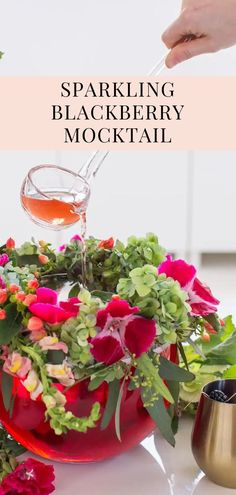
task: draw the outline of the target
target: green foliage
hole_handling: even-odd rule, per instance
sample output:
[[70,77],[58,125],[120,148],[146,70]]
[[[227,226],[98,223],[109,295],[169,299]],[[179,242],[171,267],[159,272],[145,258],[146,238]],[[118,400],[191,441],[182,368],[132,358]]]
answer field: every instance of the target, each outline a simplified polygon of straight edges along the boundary
[[11,403],[12,397],[13,381],[13,377],[9,374],[2,371],[1,381],[1,385],[3,400],[4,406],[7,412],[8,410],[9,412]]
[[[172,419],[167,410],[164,403],[163,399],[160,397],[154,401],[151,401],[151,397],[149,397],[149,405],[145,406],[149,414],[155,422],[160,431],[166,440],[174,447],[175,445],[175,441],[174,434],[172,428]],[[142,398],[144,402],[147,396],[146,395],[146,391],[142,390]]]
[[158,329],[158,336],[160,343],[169,342],[174,344],[177,340],[177,334],[181,339],[186,334],[190,334],[189,329],[190,323],[188,313],[190,309],[187,303],[187,294],[181,288],[178,282],[174,281],[172,278],[168,278],[164,275],[158,275],[156,268],[151,265],[146,265],[142,267],[133,269],[129,274],[129,278],[120,279],[117,290],[121,297],[128,300],[131,305],[139,307],[142,315],[156,320]]
[[77,295],[81,301],[79,315],[75,318],[71,318],[62,325],[61,332],[61,339],[68,345],[70,357],[75,365],[79,368],[82,368],[93,360],[90,351],[89,338],[96,336],[96,314],[101,305],[101,301],[96,298],[92,298],[91,294],[88,291],[84,290]]
[[20,331],[21,316],[17,310],[17,308],[16,304],[10,303],[9,303],[4,308],[6,312],[6,317],[4,320],[0,320],[0,345],[9,344],[14,336]]
[[93,405],[89,416],[79,418],[73,415],[72,411],[66,411],[64,406],[60,405],[47,409],[46,415],[49,419],[51,428],[53,429],[56,435],[60,435],[67,432],[69,430],[74,430],[80,432],[86,433],[88,428],[95,428],[96,424],[100,417],[100,404],[97,402],[93,404]]
[[[158,370],[155,366],[152,361],[148,355],[144,353],[137,360],[137,373],[132,377],[132,381],[135,383],[136,387],[142,387],[143,391],[143,396],[145,399],[145,389],[147,392],[147,397],[144,402],[144,406],[150,405],[157,400],[159,396],[161,396],[171,403],[173,403],[173,399],[167,387],[160,376]],[[149,404],[149,400],[151,401]]]
[[104,412],[101,423],[101,430],[105,430],[110,423],[110,422],[115,412],[119,396],[120,390],[120,381],[116,379],[115,380],[109,383],[108,390],[108,396]]
[[0,60],[3,58],[4,54],[4,52],[0,51]]

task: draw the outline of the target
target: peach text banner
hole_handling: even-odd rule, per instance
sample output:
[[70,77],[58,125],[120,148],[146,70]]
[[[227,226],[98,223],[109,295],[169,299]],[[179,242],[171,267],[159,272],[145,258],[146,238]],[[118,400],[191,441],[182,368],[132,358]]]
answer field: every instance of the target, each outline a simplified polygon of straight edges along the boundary
[[[120,77],[110,78],[102,77],[90,78],[65,76],[59,77],[0,77],[0,150],[43,150],[97,149],[118,150],[133,149],[147,150],[196,149],[236,149],[235,125],[236,107],[236,78],[232,77],[225,78],[217,77],[172,77],[170,72],[165,77],[151,78],[135,77],[137,78]],[[118,91],[117,96],[103,92],[103,96],[93,95],[91,89],[85,94],[90,83],[97,89],[101,81],[106,82],[111,89],[114,82],[123,82],[124,94],[127,82],[131,84],[132,94],[121,96]],[[161,87],[167,82],[166,91],[172,87],[174,95],[170,96],[163,95],[161,91],[157,97],[153,94],[134,97],[135,91],[140,93],[140,81],[145,89],[148,82],[157,87],[156,82]],[[140,107],[136,111],[137,120],[129,119],[119,120],[120,107],[126,105],[133,113],[133,105]],[[69,96],[62,96],[62,82],[70,83],[72,89],[74,81],[78,83],[77,97]],[[80,142],[70,141],[68,134],[66,143],[65,128],[69,129],[71,139],[76,137],[75,130],[79,128],[78,135],[82,136],[84,131],[88,143],[81,138]],[[119,118],[106,120],[106,107],[114,107],[115,115]],[[95,119],[85,120],[82,105],[90,117],[93,106],[96,106]],[[147,106],[156,108],[156,121],[153,117],[154,113],[149,114],[150,119],[146,120]],[[62,119],[58,112],[52,121],[54,104],[62,107]],[[117,128],[118,142],[114,142],[114,128]],[[131,130],[118,133],[119,129],[134,129],[131,140]],[[67,114],[70,118],[66,121],[65,106],[69,109]],[[79,84],[83,84],[84,91],[79,91]],[[100,134],[101,141],[98,138],[100,129],[105,129]]]

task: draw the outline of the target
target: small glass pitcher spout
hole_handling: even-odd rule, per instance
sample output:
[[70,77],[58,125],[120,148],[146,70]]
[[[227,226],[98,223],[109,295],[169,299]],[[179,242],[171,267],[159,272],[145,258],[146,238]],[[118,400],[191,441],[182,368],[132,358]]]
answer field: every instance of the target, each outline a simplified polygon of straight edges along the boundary
[[96,175],[102,164],[109,153],[109,151],[95,151],[84,165],[79,169],[78,174],[83,178],[90,184],[92,180]]

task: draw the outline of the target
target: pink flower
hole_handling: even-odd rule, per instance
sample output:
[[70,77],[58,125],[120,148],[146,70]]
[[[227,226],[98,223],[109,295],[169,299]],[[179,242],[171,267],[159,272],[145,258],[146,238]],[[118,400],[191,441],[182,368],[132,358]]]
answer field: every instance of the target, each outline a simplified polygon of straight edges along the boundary
[[183,260],[172,260],[172,256],[167,256],[166,260],[158,266],[158,273],[160,274],[164,273],[166,276],[178,281],[181,287],[188,293],[189,299],[188,301],[191,307],[191,315],[196,316],[204,316],[216,312],[219,302],[212,294],[209,288],[203,285],[196,277],[196,270],[194,266],[188,264]]
[[75,381],[74,375],[71,368],[65,359],[62,364],[55,365],[51,364],[46,364],[45,366],[47,373],[49,377],[57,379],[60,383],[66,387],[69,387],[74,385]]
[[47,288],[40,288],[36,290],[37,302],[33,303],[29,307],[30,312],[42,320],[50,324],[57,324],[77,315],[79,308],[78,304],[79,300],[76,298],[72,298],[65,302],[60,302],[60,304],[57,304],[57,293],[51,289]]
[[0,277],[0,287],[1,289],[5,289],[6,288],[6,284],[2,277]]
[[42,383],[39,379],[39,378],[36,372],[32,369],[33,370],[30,370],[26,379],[21,382],[29,393],[30,393],[30,397],[32,400],[36,400],[43,391],[43,387]]
[[36,294],[30,294],[26,295],[22,302],[23,302],[24,305],[28,307],[32,305],[34,303],[36,303],[37,299],[37,298]]
[[97,314],[97,325],[101,330],[91,341],[92,347],[91,352],[97,361],[110,365],[125,357],[127,349],[132,354],[138,357],[149,349],[155,339],[156,333],[156,325],[154,320],[150,320],[134,315],[139,311],[139,307],[130,307],[127,301],[118,299],[114,299],[107,304],[106,309],[100,310]]
[[62,252],[66,250],[67,245],[66,244],[62,244],[64,245],[59,246],[59,252]]
[[7,254],[3,254],[1,255],[0,256],[0,266],[5,266],[9,261],[9,256]]
[[82,240],[81,236],[80,236],[76,234],[77,235],[75,235],[70,239],[70,243],[77,242],[82,242]]
[[68,349],[67,345],[63,342],[62,341],[61,343],[54,333],[54,335],[52,336],[46,336],[40,340],[39,341],[38,343],[41,348],[43,351],[52,350],[62,350],[65,354],[68,353]]
[[55,489],[53,482],[55,478],[53,466],[45,464],[34,459],[30,458],[23,462],[11,473],[4,478],[1,484],[0,491],[0,495],[50,495]]
[[70,317],[77,316],[78,313],[80,300],[76,297],[71,297],[73,298],[70,298],[66,301],[62,301],[59,303],[60,307],[64,309],[66,312],[70,314]]
[[9,354],[3,365],[3,370],[7,373],[13,376],[17,376],[20,378],[24,379],[30,370],[31,370],[32,364],[29,358],[25,357],[22,357],[18,352],[14,352],[11,354]]
[[189,290],[190,304],[192,309],[191,314],[195,316],[205,316],[209,314],[217,312],[217,306],[219,305],[220,301],[214,297],[210,289],[199,281],[196,277],[192,286]]

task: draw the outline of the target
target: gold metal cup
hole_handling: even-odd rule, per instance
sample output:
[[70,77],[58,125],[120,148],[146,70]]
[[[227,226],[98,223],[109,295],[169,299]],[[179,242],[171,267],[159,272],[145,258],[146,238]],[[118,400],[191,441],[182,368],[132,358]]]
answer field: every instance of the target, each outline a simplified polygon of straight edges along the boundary
[[210,480],[221,486],[229,488],[236,488],[236,395],[228,402],[219,402],[209,398],[209,394],[214,390],[222,390],[229,398],[236,394],[236,380],[232,379],[226,380],[220,380],[209,383],[203,389],[198,408],[192,435],[192,448],[193,454],[198,465]]

